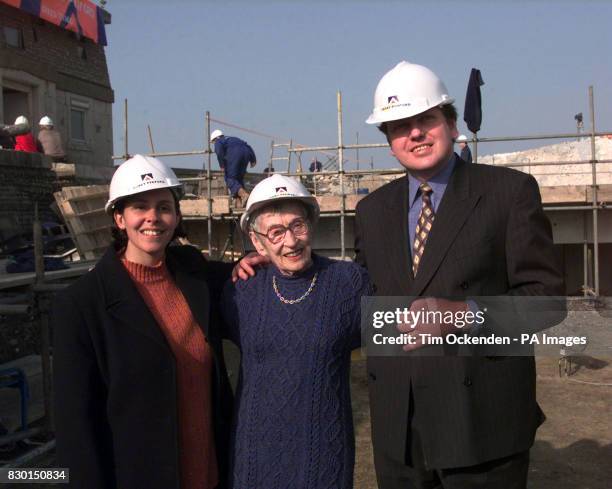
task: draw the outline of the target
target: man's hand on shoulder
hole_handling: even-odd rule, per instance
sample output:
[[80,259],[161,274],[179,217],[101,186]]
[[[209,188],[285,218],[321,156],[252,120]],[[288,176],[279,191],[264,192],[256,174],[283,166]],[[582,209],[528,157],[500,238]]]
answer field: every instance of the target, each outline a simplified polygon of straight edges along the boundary
[[245,281],[256,275],[256,267],[261,266],[266,266],[271,262],[268,258],[255,252],[250,252],[237,263],[232,271],[232,281],[235,283],[240,279]]

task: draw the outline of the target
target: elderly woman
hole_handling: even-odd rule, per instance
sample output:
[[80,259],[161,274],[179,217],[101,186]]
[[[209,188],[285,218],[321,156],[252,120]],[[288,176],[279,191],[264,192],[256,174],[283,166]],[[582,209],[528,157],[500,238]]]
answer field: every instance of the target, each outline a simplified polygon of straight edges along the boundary
[[348,489],[353,487],[354,443],[349,380],[351,351],[360,344],[360,298],[368,293],[369,285],[365,270],[351,262],[336,261],[313,254],[311,246],[319,209],[316,199],[296,180],[276,174],[259,183],[251,194],[241,224],[258,252],[270,260],[270,265],[248,281],[225,285],[223,297],[223,313],[228,324],[231,338],[240,348],[242,356],[237,393],[237,403],[232,433],[230,486],[236,489],[321,489],[325,488]]

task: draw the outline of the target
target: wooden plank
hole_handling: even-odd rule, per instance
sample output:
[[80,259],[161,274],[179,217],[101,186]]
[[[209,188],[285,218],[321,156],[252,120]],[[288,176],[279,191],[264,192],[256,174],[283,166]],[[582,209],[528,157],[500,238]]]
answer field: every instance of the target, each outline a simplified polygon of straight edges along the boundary
[[108,185],[97,185],[93,186],[67,187],[54,194],[57,204],[72,235],[80,255],[85,258],[92,259],[100,256],[112,240],[111,234],[112,220],[105,214],[104,207],[108,198]]
[[540,191],[542,198],[542,202],[546,204],[573,203],[583,203],[587,201],[586,186],[541,186]]
[[[180,201],[181,213],[187,217],[208,217],[208,200],[204,198],[184,200]],[[230,213],[230,202],[229,197],[225,196],[213,197],[212,210],[214,215],[222,215]]]
[[366,197],[366,195],[360,194],[349,194],[351,195],[347,195],[345,204],[347,210],[355,210],[357,203],[365,197]]
[[[592,202],[592,188],[588,185],[581,185],[569,186],[541,186],[540,190],[542,197],[543,204],[576,203],[584,203],[588,204]],[[612,202],[612,184],[600,184],[598,188],[597,198],[598,202]]]
[[[597,202],[605,202],[609,203],[612,202],[612,184],[604,184],[602,185],[598,185],[597,194]],[[590,204],[592,201],[592,187],[587,187],[587,200]]]
[[[319,204],[321,212],[340,212],[341,208],[341,195],[323,195],[321,196],[317,196],[317,200]],[[345,208],[348,211],[353,211],[360,200],[366,196],[361,194],[350,194],[346,195]]]
[[83,186],[63,187],[61,192],[56,192],[61,195],[64,200],[69,200],[75,202],[82,200],[89,200],[95,197],[104,197],[107,201],[109,190],[109,185],[93,185],[89,186]]

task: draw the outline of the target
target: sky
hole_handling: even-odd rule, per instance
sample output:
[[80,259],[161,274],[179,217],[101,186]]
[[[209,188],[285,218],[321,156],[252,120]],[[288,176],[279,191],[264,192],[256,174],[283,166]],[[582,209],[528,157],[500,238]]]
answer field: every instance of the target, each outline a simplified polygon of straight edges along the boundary
[[[214,1],[108,0],[105,8],[112,14],[112,24],[107,26],[107,59],[115,100],[113,109],[114,155],[124,154],[123,101],[129,99],[129,153],[150,152],[147,129],[150,124],[156,152],[187,151],[205,148],[205,113],[210,110],[211,118],[256,132],[249,132],[215,123],[210,127],[249,141],[258,156],[257,172],[268,164],[271,140],[318,147],[338,145],[337,90],[342,93],[344,143],[384,143],[384,135],[364,122],[372,110],[374,89],[384,73],[403,60],[428,66],[443,79],[459,111],[459,132],[470,135],[463,120],[465,94],[471,68],[478,68],[482,74],[483,122],[479,137],[517,136],[576,132],[575,113],[584,112],[585,128],[590,128],[588,86],[594,86],[596,131],[612,131],[612,28],[612,1],[384,1]],[[393,168],[398,165],[387,149],[360,150],[359,167]],[[479,144],[478,154],[514,151],[558,142],[557,140]],[[173,167],[202,168],[204,156],[166,158]],[[346,169],[357,168],[357,152],[346,150]],[[302,162],[306,168],[314,153],[303,153]],[[286,162],[275,162],[276,169],[285,169]],[[317,152],[317,158],[325,163],[326,155]],[[219,168],[213,154],[213,169]]]

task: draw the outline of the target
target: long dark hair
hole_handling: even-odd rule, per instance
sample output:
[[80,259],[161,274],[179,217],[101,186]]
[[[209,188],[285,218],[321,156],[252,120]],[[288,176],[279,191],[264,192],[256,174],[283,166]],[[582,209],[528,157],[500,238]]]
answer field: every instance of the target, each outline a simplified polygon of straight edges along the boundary
[[[128,202],[129,202],[130,196],[128,196],[116,202],[113,206],[113,217],[112,215],[113,224],[111,232],[112,238],[112,242],[111,244],[116,252],[124,250],[127,246],[129,240],[126,231],[118,227],[115,221],[114,216],[115,212],[123,213]],[[180,219],[178,224],[169,243],[171,243],[178,238],[185,238],[187,235],[183,226],[182,217],[179,201],[174,191],[171,191],[174,200],[177,217]]]

